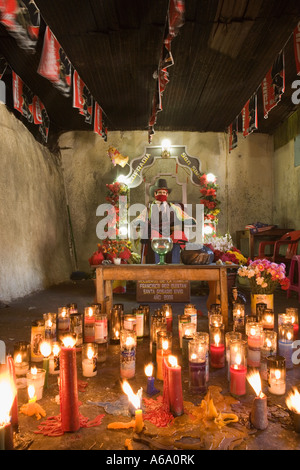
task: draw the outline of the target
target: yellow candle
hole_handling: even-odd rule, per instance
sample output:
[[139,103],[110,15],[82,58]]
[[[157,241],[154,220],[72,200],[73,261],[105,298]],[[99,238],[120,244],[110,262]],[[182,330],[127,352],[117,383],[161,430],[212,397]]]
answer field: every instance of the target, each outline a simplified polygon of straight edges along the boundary
[[137,409],[135,412],[135,432],[140,433],[142,432],[144,426],[143,419],[142,411],[141,409]]

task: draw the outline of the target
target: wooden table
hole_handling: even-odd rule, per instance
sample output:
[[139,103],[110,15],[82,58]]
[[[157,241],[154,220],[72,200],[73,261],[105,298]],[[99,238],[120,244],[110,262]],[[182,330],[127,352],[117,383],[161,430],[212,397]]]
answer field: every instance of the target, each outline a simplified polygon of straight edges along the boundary
[[227,279],[227,269],[233,267],[226,265],[218,265],[214,264],[194,266],[195,265],[172,264],[162,265],[140,264],[124,264],[122,265],[103,265],[95,266],[96,270],[96,300],[108,314],[113,305],[113,295],[112,282],[116,280],[130,280],[134,281],[159,280],[177,280],[200,281],[207,281],[210,288],[210,292],[207,304],[208,306],[217,302],[218,295],[220,298],[221,309],[226,329],[228,325],[228,302]]
[[248,239],[248,255],[252,261],[254,260],[255,252],[254,250],[255,246],[255,240],[261,239],[278,240],[284,235],[294,230],[294,229],[274,228],[272,229],[255,233],[250,233],[250,229],[238,231],[236,233],[236,245],[238,249],[241,249],[241,239]]

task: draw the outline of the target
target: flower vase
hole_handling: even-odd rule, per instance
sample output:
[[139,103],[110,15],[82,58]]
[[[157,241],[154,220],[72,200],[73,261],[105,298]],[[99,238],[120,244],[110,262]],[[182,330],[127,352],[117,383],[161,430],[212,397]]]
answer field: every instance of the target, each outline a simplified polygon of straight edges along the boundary
[[115,265],[120,265],[121,263],[121,258],[114,258],[113,261]]
[[256,315],[256,305],[259,303],[264,303],[266,304],[268,309],[270,309],[274,310],[274,294],[252,294],[251,292],[251,314]]

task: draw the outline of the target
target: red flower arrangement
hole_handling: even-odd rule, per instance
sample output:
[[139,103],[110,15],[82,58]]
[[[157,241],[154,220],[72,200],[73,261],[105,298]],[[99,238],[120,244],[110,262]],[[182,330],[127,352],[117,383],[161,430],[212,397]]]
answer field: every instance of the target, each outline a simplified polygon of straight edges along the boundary
[[204,205],[204,216],[205,222],[214,222],[216,225],[218,222],[218,215],[220,211],[219,206],[220,202],[217,198],[217,192],[218,186],[215,181],[215,179],[208,179],[206,174],[202,174],[200,178],[200,187],[201,185],[200,194],[201,194],[200,203]]
[[98,243],[98,249],[89,259],[90,265],[97,265],[101,264],[104,260],[112,262],[116,258],[121,258],[121,263],[126,264],[132,255],[131,247],[131,243],[127,240],[113,239],[108,238]]

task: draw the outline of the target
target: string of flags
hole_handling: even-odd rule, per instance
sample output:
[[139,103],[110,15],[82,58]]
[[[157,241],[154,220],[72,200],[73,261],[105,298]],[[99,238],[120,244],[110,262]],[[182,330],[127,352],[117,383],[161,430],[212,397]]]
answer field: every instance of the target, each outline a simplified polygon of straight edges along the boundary
[[[259,87],[262,92],[263,111],[264,119],[267,119],[271,110],[277,106],[280,102],[285,90],[285,60],[284,47],[274,61],[272,66],[268,71]],[[257,106],[257,90],[247,102],[244,106],[241,112],[228,127],[229,143],[229,153],[238,146],[238,133],[241,129],[244,138],[246,137],[254,131],[258,129]],[[300,21],[290,37],[293,37],[294,41],[294,51],[297,75],[300,75]],[[239,129],[240,122],[239,117],[241,116],[242,128]]]
[[[102,108],[93,97],[88,88],[72,65],[66,54],[50,28],[46,24],[42,51],[37,73],[47,79],[64,97],[69,98],[73,91],[73,107],[78,109],[79,113],[83,115],[86,123],[92,125],[94,131],[107,141],[107,129],[106,118]],[[40,12],[33,0],[0,0],[0,21],[6,28],[9,34],[14,37],[19,47],[29,53],[35,53],[40,29]],[[48,139],[50,120],[45,107],[41,100],[31,90],[17,74],[12,69],[13,107],[30,123],[37,124],[44,142],[47,143]],[[2,78],[9,65],[4,57],[0,56],[0,79]]]

